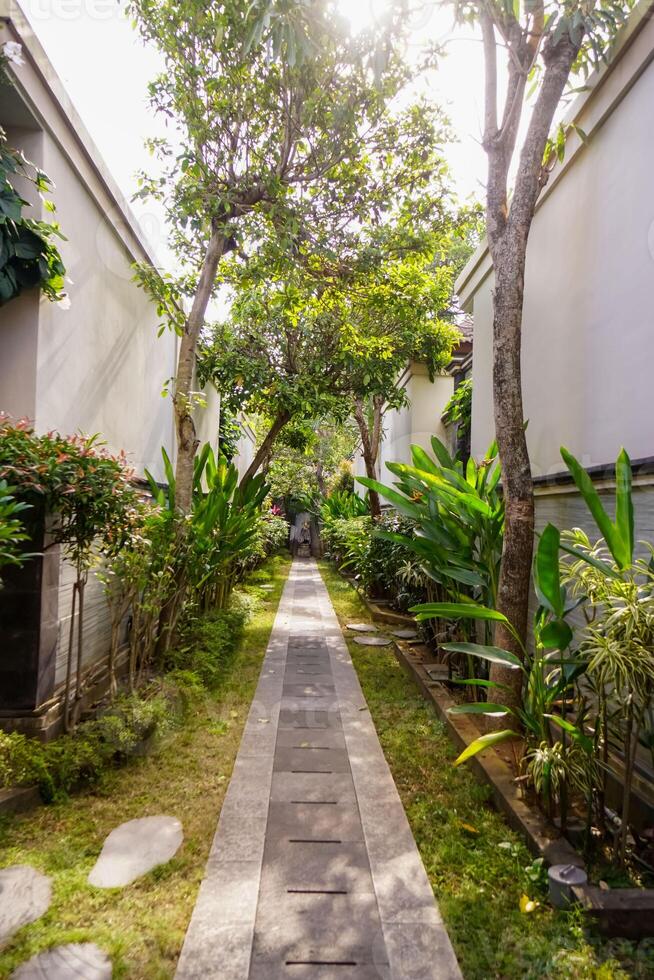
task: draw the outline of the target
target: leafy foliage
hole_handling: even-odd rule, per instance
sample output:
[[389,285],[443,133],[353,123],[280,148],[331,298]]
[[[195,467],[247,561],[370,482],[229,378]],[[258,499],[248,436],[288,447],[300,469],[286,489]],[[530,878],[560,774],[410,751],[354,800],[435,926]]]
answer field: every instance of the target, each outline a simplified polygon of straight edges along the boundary
[[374,489],[415,525],[414,536],[398,541],[418,558],[425,575],[454,601],[463,596],[477,599],[487,606],[493,606],[496,598],[501,559],[504,518],[504,507],[498,485],[501,473],[494,445],[489,448],[486,459],[478,464],[470,458],[466,467],[452,456],[441,441],[432,437],[433,457],[417,445],[411,448],[413,465],[389,463],[388,468],[398,479],[392,488],[367,478],[359,478],[360,484]]
[[4,131],[0,127],[0,305],[5,304],[27,289],[38,287],[49,300],[58,301],[64,299],[65,268],[54,240],[63,236],[56,222],[47,222],[28,217],[23,213],[30,203],[23,199],[14,186],[17,178],[30,181],[39,193],[50,213],[54,211],[54,205],[42,196],[50,190],[50,181],[44,173],[26,160],[24,156],[9,147]]
[[44,508],[55,517],[50,531],[54,539],[63,546],[65,556],[78,567],[89,567],[94,561],[93,546],[97,539],[119,546],[124,523],[137,498],[129,483],[131,473],[127,468],[125,454],[112,455],[102,446],[97,436],[80,436],[64,437],[57,433],[37,435],[29,422],[21,421],[15,422],[5,415],[0,415],[0,479],[6,480],[19,489],[21,501],[40,510]]
[[468,378],[459,384],[445,407],[441,417],[446,424],[457,425],[457,439],[465,439],[470,437],[472,418],[472,378]]
[[7,481],[3,479],[0,483],[0,570],[6,565],[21,565],[24,560],[22,553],[24,542],[29,538],[18,515],[25,511],[29,505],[16,501],[12,493],[12,488],[8,486]]
[[117,699],[112,706],[96,719],[83,723],[75,734],[63,736],[45,744],[18,733],[0,733],[0,787],[37,783],[45,802],[60,801],[73,789],[97,782],[112,764],[121,758],[131,755],[144,739],[163,733],[171,724],[170,706],[167,699],[154,688],[141,696],[129,695]]

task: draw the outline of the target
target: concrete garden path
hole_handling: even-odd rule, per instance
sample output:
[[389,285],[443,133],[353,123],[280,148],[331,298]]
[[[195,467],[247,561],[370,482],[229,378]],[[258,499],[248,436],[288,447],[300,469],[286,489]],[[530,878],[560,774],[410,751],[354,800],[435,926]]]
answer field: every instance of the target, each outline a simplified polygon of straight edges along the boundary
[[284,590],[267,652],[177,972],[178,980],[453,980],[461,974],[382,750],[328,594],[313,560],[296,560]]

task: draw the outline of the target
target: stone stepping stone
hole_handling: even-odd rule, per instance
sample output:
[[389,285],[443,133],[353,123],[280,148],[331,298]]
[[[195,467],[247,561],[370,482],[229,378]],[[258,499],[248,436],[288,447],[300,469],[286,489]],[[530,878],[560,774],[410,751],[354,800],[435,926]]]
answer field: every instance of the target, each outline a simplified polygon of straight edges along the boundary
[[51,903],[52,887],[50,878],[28,865],[14,865],[0,871],[0,948],[4,945],[18,929],[39,919],[48,909]]
[[105,841],[99,857],[88,877],[89,884],[101,888],[114,888],[128,885],[154,868],[171,860],[181,845],[183,838],[182,825],[178,819],[167,816],[153,816],[131,820],[122,824],[111,832]]
[[401,629],[392,631],[392,635],[397,638],[407,640],[414,639],[418,637],[417,631],[410,629]]
[[372,624],[360,623],[353,623],[351,624],[347,624],[347,629],[360,633],[373,633],[378,632],[378,628]]
[[390,637],[376,636],[361,636],[354,638],[354,642],[363,646],[371,646],[382,647],[390,645],[391,641]]
[[107,954],[92,942],[82,944],[72,944],[56,947],[33,957],[14,971],[9,980],[112,980],[112,964]]

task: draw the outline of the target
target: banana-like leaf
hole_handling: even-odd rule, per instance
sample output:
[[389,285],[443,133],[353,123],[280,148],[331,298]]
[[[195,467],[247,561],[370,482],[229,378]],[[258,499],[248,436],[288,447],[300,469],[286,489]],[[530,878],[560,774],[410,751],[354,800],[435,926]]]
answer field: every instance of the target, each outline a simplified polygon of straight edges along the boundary
[[539,539],[534,568],[534,580],[537,593],[540,602],[560,619],[563,615],[563,602],[561,590],[559,567],[560,531],[553,525],[548,522]]
[[[629,508],[625,499],[631,493],[630,480],[626,484],[624,471],[625,463],[624,457],[620,465],[621,478],[623,482],[621,493],[621,522],[619,527],[613,523],[605,510],[598,493],[589,475],[573,455],[565,448],[561,446],[561,454],[574,480],[576,485],[591,513],[618,567],[622,570],[631,564],[633,552],[633,513],[631,517],[631,540],[629,532]],[[619,468],[616,464],[616,475]]]
[[562,651],[568,648],[573,638],[573,632],[569,625],[563,620],[553,620],[546,624],[540,632],[540,640],[543,646],[547,649],[555,649]]
[[501,648],[490,645],[485,645],[461,641],[455,641],[443,644],[442,649],[451,652],[461,653],[479,658],[492,663],[499,664],[514,669],[523,669],[522,661],[514,654]]
[[622,448],[616,460],[616,502],[615,507],[616,527],[625,550],[624,558],[629,565],[633,562],[634,542],[634,512],[632,494],[632,471],[630,459],[624,448]]
[[448,714],[489,714],[498,715],[513,714],[513,711],[508,707],[501,704],[490,702],[471,702],[454,706],[448,709]]
[[454,462],[450,454],[445,446],[436,436],[431,436],[431,443],[433,451],[441,466],[448,468],[453,468]]
[[488,689],[494,688],[506,690],[511,690],[508,686],[500,683],[480,678],[452,678],[452,683],[465,686],[476,686]]
[[584,733],[576,726],[559,715],[550,713],[546,713],[544,716],[570,735],[583,749],[589,755],[594,752],[594,744],[592,739]]
[[364,486],[377,492],[391,502],[403,514],[416,520],[420,518],[420,510],[415,504],[402,495],[375,480],[365,477],[358,477],[356,481]]
[[432,603],[422,604],[411,607],[410,611],[417,614],[418,619],[422,620],[432,618],[455,619],[464,618],[500,622],[510,627],[508,619],[500,612],[480,605],[473,602],[467,603],[446,603]]
[[466,749],[461,753],[455,761],[453,765],[458,766],[480,752],[500,743],[508,740],[519,739],[521,735],[511,730],[504,730],[497,732],[492,732],[481,736],[468,745]]
[[569,545],[565,542],[561,541],[560,547],[562,551],[574,557],[587,563],[601,571],[604,575],[615,578],[620,578],[619,573],[609,564],[573,546]]

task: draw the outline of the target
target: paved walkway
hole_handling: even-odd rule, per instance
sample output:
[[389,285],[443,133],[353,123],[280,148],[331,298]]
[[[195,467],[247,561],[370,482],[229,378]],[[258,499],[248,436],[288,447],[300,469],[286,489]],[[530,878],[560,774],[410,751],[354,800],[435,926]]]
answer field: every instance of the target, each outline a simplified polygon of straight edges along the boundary
[[328,594],[313,560],[295,560],[283,594],[261,674],[177,972],[178,980],[452,980],[461,976],[396,789],[384,757]]

